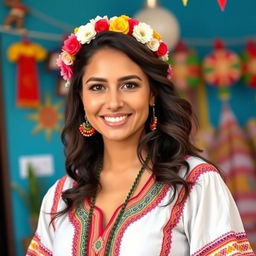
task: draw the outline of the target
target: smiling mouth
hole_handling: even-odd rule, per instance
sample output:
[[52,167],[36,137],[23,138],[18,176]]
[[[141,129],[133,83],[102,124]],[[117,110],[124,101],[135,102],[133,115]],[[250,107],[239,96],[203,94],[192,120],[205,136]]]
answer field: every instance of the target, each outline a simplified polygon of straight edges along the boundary
[[113,116],[102,116],[103,119],[106,124],[112,126],[119,126],[125,124],[127,120],[130,115],[131,114],[125,114],[127,115]]

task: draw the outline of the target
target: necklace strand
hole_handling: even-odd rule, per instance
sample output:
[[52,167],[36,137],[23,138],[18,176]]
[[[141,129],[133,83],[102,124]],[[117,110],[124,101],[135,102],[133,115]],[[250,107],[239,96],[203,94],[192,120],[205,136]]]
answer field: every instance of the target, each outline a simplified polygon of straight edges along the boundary
[[[113,227],[110,232],[109,237],[107,241],[106,248],[104,255],[108,256],[111,248],[111,244],[116,230],[125,211],[125,209],[138,184],[141,177],[143,173],[148,160],[148,157],[145,162],[140,169],[126,198],[118,215],[113,226]],[[85,228],[85,244],[86,248],[85,249],[85,255],[87,255],[88,251],[88,250],[89,231],[90,227],[93,213],[95,205],[96,199],[96,195],[94,195],[90,203],[90,208],[87,221]],[[101,170],[103,168],[98,168]],[[100,175],[100,170],[99,172]]]

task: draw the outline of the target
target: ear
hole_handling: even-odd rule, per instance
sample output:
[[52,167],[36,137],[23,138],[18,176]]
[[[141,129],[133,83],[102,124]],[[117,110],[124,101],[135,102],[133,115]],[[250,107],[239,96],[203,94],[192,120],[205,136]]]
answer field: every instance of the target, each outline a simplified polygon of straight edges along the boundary
[[149,104],[151,105],[149,106],[153,106],[155,103],[155,95],[151,92]]

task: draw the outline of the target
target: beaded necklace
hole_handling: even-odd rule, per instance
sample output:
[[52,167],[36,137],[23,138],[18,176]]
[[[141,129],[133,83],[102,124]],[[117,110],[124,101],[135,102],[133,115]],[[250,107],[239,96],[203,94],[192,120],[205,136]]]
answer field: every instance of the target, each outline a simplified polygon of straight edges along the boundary
[[[117,227],[124,213],[124,212],[129,200],[133,194],[145,169],[145,167],[148,161],[148,157],[145,162],[140,169],[137,175],[129,192],[127,195],[122,207],[118,215],[111,231],[110,232],[109,237],[107,241],[106,248],[104,255],[108,256],[111,248],[111,244]],[[85,255],[87,255],[88,251],[89,230],[90,228],[93,212],[95,205],[96,199],[96,195],[94,195],[90,203],[90,208],[88,217],[87,222],[85,228],[85,240],[86,242]],[[102,246],[103,242],[102,238],[101,241],[97,240],[100,245],[98,246]],[[99,173],[100,175],[101,168],[98,169],[100,169]]]

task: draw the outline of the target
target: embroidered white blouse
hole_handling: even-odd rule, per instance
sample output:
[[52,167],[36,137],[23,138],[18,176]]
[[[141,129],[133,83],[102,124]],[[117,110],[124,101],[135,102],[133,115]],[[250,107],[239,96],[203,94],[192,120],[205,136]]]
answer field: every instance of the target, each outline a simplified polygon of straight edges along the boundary
[[[190,170],[185,180],[194,182],[190,189],[190,195],[184,202],[178,203],[184,192],[184,188],[180,188],[174,201],[165,207],[173,193],[170,186],[157,183],[152,175],[138,194],[130,199],[121,222],[116,231],[111,248],[110,255],[115,256],[195,256],[203,256],[212,255],[217,256],[228,255],[245,255],[250,256],[254,255],[247,238],[236,206],[230,193],[219,174],[213,166],[198,158],[190,157],[186,159],[190,166]],[[87,200],[75,210],[71,211],[67,214],[57,218],[52,225],[49,225],[54,212],[64,209],[65,204],[61,198],[62,191],[72,187],[74,182],[70,177],[66,176],[54,183],[43,199],[37,230],[27,252],[27,256],[47,256],[51,255],[58,256],[85,256],[84,250],[85,246],[84,231],[85,224],[87,220],[89,208],[89,201]],[[103,256],[107,239],[121,207],[117,209],[106,227],[102,228],[103,215],[102,210],[95,206],[92,221],[92,228],[89,234],[89,256]],[[180,173],[184,176],[185,172],[181,169]]]

